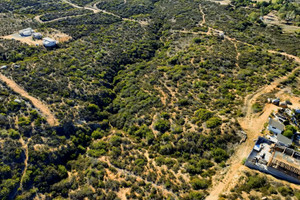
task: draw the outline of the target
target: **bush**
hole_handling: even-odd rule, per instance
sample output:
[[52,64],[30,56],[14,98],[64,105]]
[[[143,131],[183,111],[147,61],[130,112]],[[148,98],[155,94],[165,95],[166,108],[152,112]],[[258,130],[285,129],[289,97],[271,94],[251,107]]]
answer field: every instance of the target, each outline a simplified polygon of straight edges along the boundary
[[91,134],[92,138],[97,139],[99,139],[103,137],[104,135],[104,131],[103,133],[100,129],[96,129],[98,130],[93,131],[92,136]]
[[251,178],[250,176],[246,185],[249,191],[252,189],[256,189],[264,186],[266,182],[266,181],[265,177],[257,176],[251,176]]
[[218,149],[213,150],[212,154],[214,158],[215,162],[219,163],[226,160],[229,156],[226,151],[220,148],[216,148]]
[[155,130],[157,130],[163,133],[169,130],[170,129],[170,125],[169,121],[161,119],[162,120],[158,120],[155,124],[154,126]]
[[279,187],[278,190],[282,196],[286,196],[294,194],[293,193],[293,192],[292,188],[283,186],[281,187]]
[[195,38],[194,37],[193,42],[197,44],[201,43],[201,39],[199,38]]
[[206,122],[207,128],[214,128],[222,124],[222,119],[218,117],[213,117],[211,118]]
[[193,191],[191,192],[190,192],[188,196],[183,199],[190,200],[203,200],[205,196],[205,194],[203,192]]
[[191,186],[192,184],[193,189],[197,190],[200,189],[207,189],[209,185],[210,184],[208,180],[204,179],[195,178],[195,180],[194,178],[191,182]]
[[291,139],[294,134],[292,130],[285,130],[283,133],[283,135]]
[[252,109],[254,113],[261,112],[263,108],[260,104],[256,103],[252,105]]
[[198,110],[197,110],[195,114],[197,118],[203,122],[207,120],[213,116],[213,113],[205,109],[200,109]]

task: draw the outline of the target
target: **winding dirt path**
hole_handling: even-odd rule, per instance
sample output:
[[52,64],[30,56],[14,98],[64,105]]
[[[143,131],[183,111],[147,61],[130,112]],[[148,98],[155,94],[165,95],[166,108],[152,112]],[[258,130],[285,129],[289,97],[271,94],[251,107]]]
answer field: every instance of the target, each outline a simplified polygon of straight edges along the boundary
[[21,136],[19,140],[22,145],[22,146],[25,151],[24,169],[22,175],[20,182],[20,187],[19,187],[22,191],[23,187],[23,182],[27,171],[28,165],[28,157],[29,159],[28,152],[28,145],[31,139],[30,137],[27,143],[25,143],[25,142]]
[[199,4],[199,8],[200,12],[202,15],[202,22],[199,22],[199,25],[202,26],[206,23],[206,17],[205,19],[206,15],[203,11],[201,4]]
[[160,96],[160,98],[164,106],[165,105],[166,107],[166,101],[167,103],[168,96],[160,87],[154,86],[154,89],[158,91],[160,91],[158,92],[162,94],[162,96]]
[[1,81],[7,84],[7,86],[13,90],[15,92],[19,94],[25,98],[29,99],[34,106],[43,114],[50,126],[56,126],[59,124],[58,121],[48,107],[48,106],[36,98],[30,95],[23,89],[14,81],[13,80],[8,78],[2,74],[0,72],[0,81]]
[[238,52],[238,47],[236,42],[233,42],[234,48],[235,46],[236,54],[236,64],[235,62],[236,67],[240,68],[239,63],[238,65],[240,55],[241,55],[239,51]]
[[[97,6],[100,2],[100,1],[93,4],[91,7],[87,6],[82,7],[70,2],[66,0],[61,0],[64,2],[74,7],[75,8],[77,8],[89,10],[93,11],[95,14],[100,12],[114,16],[119,18],[123,20],[124,21],[129,21],[138,23],[143,26],[150,24],[146,21],[141,21],[128,18],[123,18],[120,16],[108,11],[104,10],[98,8]],[[75,17],[77,16],[73,16],[71,17]]]
[[43,16],[41,15],[35,16],[34,19],[35,20],[40,23],[44,24],[54,22],[61,20],[68,19],[72,18],[86,16],[90,14],[81,14],[83,15],[78,15],[70,16],[62,17],[47,21],[42,21],[40,18]]

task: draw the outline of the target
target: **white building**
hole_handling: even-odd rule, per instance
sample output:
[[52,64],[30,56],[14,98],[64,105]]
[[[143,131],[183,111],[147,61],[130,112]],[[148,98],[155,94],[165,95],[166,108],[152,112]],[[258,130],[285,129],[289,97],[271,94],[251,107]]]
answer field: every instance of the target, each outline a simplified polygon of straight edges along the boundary
[[280,122],[271,118],[269,118],[269,121],[268,130],[276,134],[280,134],[284,131],[285,125]]
[[56,46],[57,42],[56,40],[49,38],[43,38],[43,45],[46,47],[52,47]]
[[33,38],[36,39],[42,39],[42,34],[40,33],[33,33]]
[[27,28],[27,29],[20,30],[19,33],[21,36],[26,37],[31,36],[34,32],[35,31],[31,28]]

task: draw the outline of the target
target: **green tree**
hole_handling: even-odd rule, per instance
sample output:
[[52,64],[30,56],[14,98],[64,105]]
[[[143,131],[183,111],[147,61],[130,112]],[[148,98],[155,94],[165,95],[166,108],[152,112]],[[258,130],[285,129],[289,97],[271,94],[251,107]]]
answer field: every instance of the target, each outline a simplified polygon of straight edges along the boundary
[[170,125],[169,121],[161,119],[157,121],[154,126],[155,129],[163,133],[169,130],[170,129]]

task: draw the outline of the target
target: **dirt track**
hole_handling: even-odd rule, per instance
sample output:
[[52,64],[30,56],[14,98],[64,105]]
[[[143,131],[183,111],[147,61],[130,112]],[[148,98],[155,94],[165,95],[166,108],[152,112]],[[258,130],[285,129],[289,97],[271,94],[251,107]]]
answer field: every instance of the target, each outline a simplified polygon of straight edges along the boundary
[[[66,0],[63,0],[63,2],[67,3],[75,8],[77,8],[89,10],[93,11],[95,14],[100,12],[114,16],[120,18],[124,21],[129,21],[138,23],[143,26],[148,25],[148,22],[146,21],[141,21],[127,18],[123,18],[120,16],[108,11],[100,9],[97,6],[97,4],[101,3],[99,2],[94,3],[92,6],[87,6],[81,7]],[[73,16],[71,17],[78,17],[78,15],[76,16],[77,15]],[[62,19],[61,17],[60,19]]]
[[0,81],[1,81],[7,84],[7,86],[13,90],[15,92],[19,94],[25,98],[29,99],[34,106],[43,114],[50,126],[56,126],[59,124],[57,119],[55,117],[50,110],[47,105],[46,105],[42,102],[36,98],[31,96],[14,81],[8,78],[0,73]]

